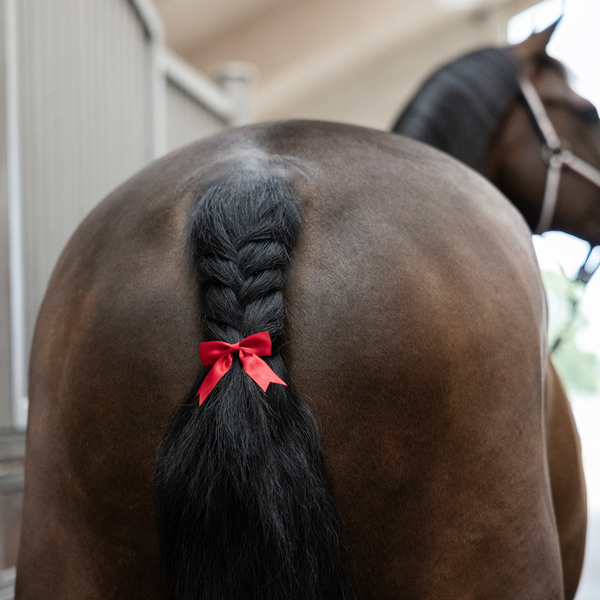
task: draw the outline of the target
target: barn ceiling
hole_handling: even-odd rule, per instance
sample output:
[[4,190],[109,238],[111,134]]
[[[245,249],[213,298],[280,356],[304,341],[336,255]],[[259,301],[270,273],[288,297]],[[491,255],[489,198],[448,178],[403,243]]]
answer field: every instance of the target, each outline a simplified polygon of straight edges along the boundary
[[[167,44],[204,73],[214,75],[222,64],[229,61],[245,61],[256,66],[259,74],[255,89],[255,116],[260,119],[292,116],[330,118],[328,111],[352,121],[375,126],[385,126],[390,116],[368,116],[364,105],[362,118],[358,104],[348,112],[352,99],[347,98],[349,86],[354,88],[353,98],[360,96],[361,80],[373,88],[369,96],[373,98],[385,92],[375,80],[374,73],[381,73],[380,80],[395,73],[386,73],[397,61],[409,59],[428,45],[442,46],[434,54],[443,54],[444,39],[449,36],[448,49],[450,56],[463,46],[503,41],[506,23],[509,17],[534,4],[535,0],[214,0],[154,0],[164,24]],[[343,108],[326,107],[328,102]],[[425,58],[422,69],[430,68]],[[390,97],[390,105],[399,101]],[[451,40],[454,31],[459,39]],[[341,98],[335,100],[337,88]]]

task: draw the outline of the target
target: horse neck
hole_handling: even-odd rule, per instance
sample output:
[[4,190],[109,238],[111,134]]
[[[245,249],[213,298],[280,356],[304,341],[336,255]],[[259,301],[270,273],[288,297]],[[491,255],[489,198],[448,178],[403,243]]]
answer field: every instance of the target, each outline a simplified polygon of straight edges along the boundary
[[476,166],[477,170],[501,191],[521,213],[531,229],[535,229],[541,211],[546,167],[542,159],[540,142],[532,126],[531,120],[525,107],[515,99],[515,101],[504,116],[490,142],[487,151]]

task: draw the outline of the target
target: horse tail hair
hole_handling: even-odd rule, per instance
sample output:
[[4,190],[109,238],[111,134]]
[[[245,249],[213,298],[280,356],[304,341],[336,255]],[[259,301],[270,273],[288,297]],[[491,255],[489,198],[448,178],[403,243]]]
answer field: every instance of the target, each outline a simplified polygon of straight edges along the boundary
[[188,239],[199,281],[205,339],[236,343],[251,334],[268,331],[273,341],[273,352],[263,360],[288,385],[270,384],[265,394],[243,370],[238,356],[234,356],[232,366],[199,408],[195,393],[209,370],[204,367],[193,387],[175,413],[161,443],[157,473],[159,521],[169,600],[341,600],[350,597],[339,519],[329,489],[322,460],[316,424],[294,390],[281,353],[285,341],[284,289],[290,256],[302,224],[301,205],[292,187],[282,176],[261,172],[240,170],[207,186],[193,205]]

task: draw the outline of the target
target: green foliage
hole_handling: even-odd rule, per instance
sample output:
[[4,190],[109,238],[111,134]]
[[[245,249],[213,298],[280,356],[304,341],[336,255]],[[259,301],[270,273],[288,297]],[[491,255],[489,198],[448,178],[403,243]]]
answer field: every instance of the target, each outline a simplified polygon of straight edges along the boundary
[[579,309],[579,302],[584,290],[583,284],[570,282],[564,275],[553,272],[543,271],[542,275],[548,300],[549,312],[549,344],[551,348],[560,340],[553,354],[553,360],[569,392],[596,394],[600,392],[600,362],[595,354],[581,350],[577,343],[577,334],[589,324]]

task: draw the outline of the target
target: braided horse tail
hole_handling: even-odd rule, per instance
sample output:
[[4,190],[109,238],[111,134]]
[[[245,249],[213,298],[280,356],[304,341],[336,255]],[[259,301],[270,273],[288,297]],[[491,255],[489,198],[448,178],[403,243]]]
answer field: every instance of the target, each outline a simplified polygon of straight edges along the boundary
[[272,355],[263,359],[288,386],[270,384],[265,394],[243,370],[239,358],[234,356],[232,366],[199,408],[195,393],[209,369],[203,368],[194,386],[174,416],[160,446],[158,488],[161,541],[166,564],[168,600],[339,600],[350,597],[338,535],[339,523],[325,477],[315,422],[292,388],[280,350],[285,342],[283,292],[290,255],[302,223],[299,201],[289,184],[280,176],[241,170],[208,186],[197,199],[191,216],[189,240],[200,284],[206,339],[235,343],[254,333],[269,331],[273,342]]

